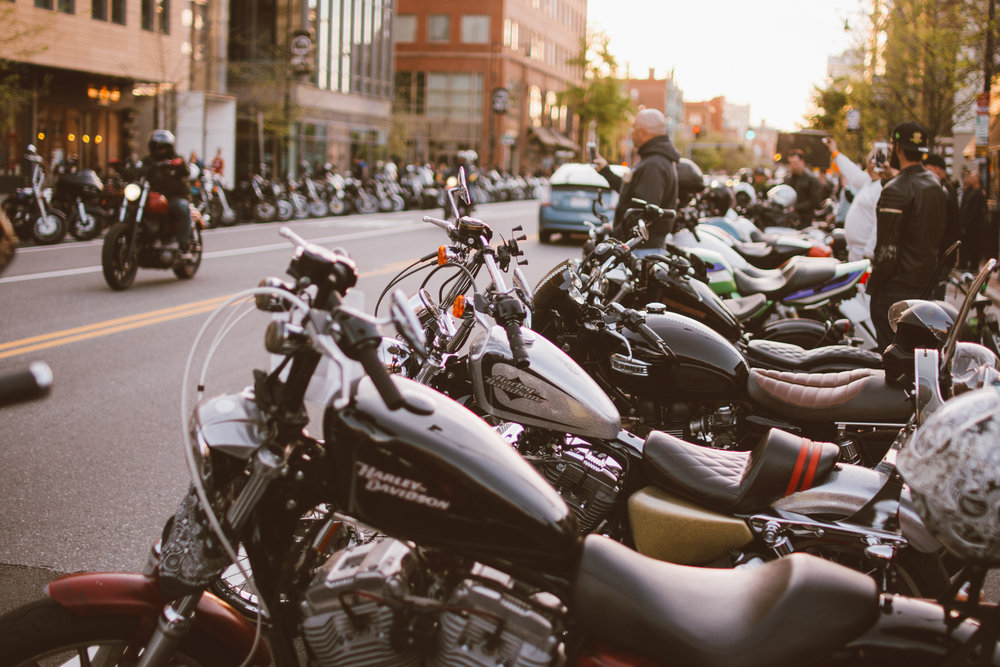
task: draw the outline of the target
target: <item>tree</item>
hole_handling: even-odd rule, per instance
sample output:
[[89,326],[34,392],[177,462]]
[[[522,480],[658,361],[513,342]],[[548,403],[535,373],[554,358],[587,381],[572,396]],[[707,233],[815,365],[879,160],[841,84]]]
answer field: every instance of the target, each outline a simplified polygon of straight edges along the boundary
[[16,117],[17,112],[26,106],[39,91],[33,88],[28,82],[29,66],[23,61],[47,48],[41,39],[36,39],[45,28],[44,24],[26,25],[15,19],[15,8],[7,6],[0,9],[0,76],[0,139],[7,137],[10,131],[15,129]]
[[634,108],[617,76],[617,62],[609,49],[609,38],[604,33],[592,33],[581,41],[581,49],[579,55],[567,61],[569,65],[583,68],[584,74],[584,83],[571,86],[557,95],[558,103],[567,105],[578,116],[577,140],[580,145],[584,144],[586,131],[592,123],[596,124],[599,150],[604,155],[614,155],[614,148],[622,126]]

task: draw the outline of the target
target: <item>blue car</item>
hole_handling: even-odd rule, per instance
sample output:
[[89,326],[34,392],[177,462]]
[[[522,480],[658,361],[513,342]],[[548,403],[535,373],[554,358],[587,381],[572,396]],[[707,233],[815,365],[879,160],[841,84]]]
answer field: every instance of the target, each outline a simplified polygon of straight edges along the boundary
[[[565,238],[572,235],[588,235],[590,228],[587,222],[599,224],[600,220],[595,216],[593,207],[599,192],[603,192],[603,203],[597,210],[612,220],[619,193],[611,190],[607,181],[590,164],[568,163],[560,166],[553,174],[549,182],[549,197],[541,203],[539,211],[539,238],[542,243],[550,243],[553,234],[561,234]],[[628,171],[627,167],[612,164],[611,169],[622,177]]]

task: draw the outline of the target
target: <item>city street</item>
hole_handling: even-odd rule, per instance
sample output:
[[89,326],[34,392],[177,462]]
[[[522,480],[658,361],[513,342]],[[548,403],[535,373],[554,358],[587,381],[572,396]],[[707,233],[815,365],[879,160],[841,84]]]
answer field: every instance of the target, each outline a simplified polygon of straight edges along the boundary
[[[266,276],[283,276],[293,247],[278,234],[279,223],[206,230],[204,260],[192,281],[179,281],[168,271],[140,269],[135,285],[126,292],[112,292],[105,284],[100,267],[101,241],[22,248],[0,282],[0,372],[8,372],[42,359],[52,367],[56,382],[48,400],[5,409],[0,434],[0,490],[0,613],[40,594],[40,584],[59,573],[83,570],[137,570],[188,486],[182,451],[180,401],[183,372],[192,343],[208,314],[230,295],[255,286]],[[410,261],[435,250],[446,239],[440,229],[421,221],[422,211],[297,221],[285,224],[307,239],[346,249],[358,265],[365,310],[370,313],[384,284]],[[528,235],[526,273],[532,282],[565,257],[579,252],[578,245],[539,245],[536,237],[538,201],[482,205],[476,212],[506,238],[519,223]],[[251,370],[264,364],[263,327],[243,326],[235,341],[239,350],[221,393],[251,383]]]

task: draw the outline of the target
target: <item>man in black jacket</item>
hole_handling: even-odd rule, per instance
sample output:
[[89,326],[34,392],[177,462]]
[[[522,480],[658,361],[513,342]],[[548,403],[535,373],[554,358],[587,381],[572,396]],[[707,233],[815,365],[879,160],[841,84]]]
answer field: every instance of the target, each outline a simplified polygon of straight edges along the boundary
[[807,170],[803,152],[798,149],[794,149],[788,153],[789,173],[783,182],[792,187],[796,192],[795,212],[798,219],[798,228],[804,228],[810,226],[813,221],[816,211],[819,206],[823,192],[823,187],[817,177]]
[[176,239],[181,252],[186,252],[192,235],[189,199],[190,197],[189,170],[188,163],[175,152],[175,138],[172,132],[159,128],[151,133],[148,143],[150,154],[142,159],[142,163],[152,191],[160,193],[167,198],[170,218],[177,226]]
[[959,225],[962,231],[963,238],[962,255],[962,268],[973,272],[978,271],[981,258],[994,256],[995,252],[988,234],[986,234],[987,206],[985,195],[980,185],[980,178],[978,168],[974,167],[963,174],[963,190],[959,215]]
[[[633,200],[638,199],[665,209],[676,209],[678,189],[676,166],[680,154],[667,136],[667,124],[663,113],[655,109],[642,109],[635,116],[632,129],[632,139],[640,157],[638,164],[623,180],[611,171],[606,160],[600,156],[595,157],[594,165],[608,181],[611,188],[619,191],[620,197],[616,207],[614,222],[614,233],[618,239],[627,239],[631,237],[631,229],[625,229],[624,215],[627,209],[634,207]],[[646,221],[649,226],[649,240],[638,247],[644,249],[664,249],[666,235],[672,231],[672,220],[659,221]]]
[[892,341],[894,335],[889,326],[888,311],[892,304],[901,300],[920,297],[925,286],[935,270],[946,225],[947,195],[938,180],[922,164],[928,151],[926,131],[917,123],[905,122],[893,129],[890,165],[900,169],[900,173],[885,185],[877,205],[877,235],[872,274],[867,285],[871,298],[871,317],[876,330],[879,349],[884,350]]

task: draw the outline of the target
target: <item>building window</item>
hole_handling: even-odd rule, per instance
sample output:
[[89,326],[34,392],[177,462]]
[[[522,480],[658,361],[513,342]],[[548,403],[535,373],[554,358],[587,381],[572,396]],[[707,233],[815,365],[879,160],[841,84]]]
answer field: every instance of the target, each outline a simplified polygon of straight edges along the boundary
[[148,31],[158,31],[164,34],[169,34],[170,30],[169,20],[170,16],[170,7],[169,0],[142,0],[141,5],[141,28]]
[[394,41],[398,43],[411,43],[416,41],[416,15],[410,14],[401,14],[396,16],[396,21],[394,31]]
[[53,9],[53,0],[35,0],[34,5],[39,8]]
[[463,15],[461,18],[461,42],[469,44],[482,44],[489,43],[489,15]]
[[482,83],[483,77],[482,73],[438,73],[432,72],[427,74],[426,85],[426,113],[428,117],[469,120],[479,120],[482,116]]
[[424,115],[426,110],[426,72],[395,72],[395,91],[394,110],[407,114]]
[[125,25],[125,0],[110,0],[110,18],[109,15],[109,0],[92,0],[92,18],[98,20],[106,21],[110,20],[115,23]]
[[446,42],[450,41],[450,15],[442,14],[428,15],[428,34],[427,39],[431,42]]

